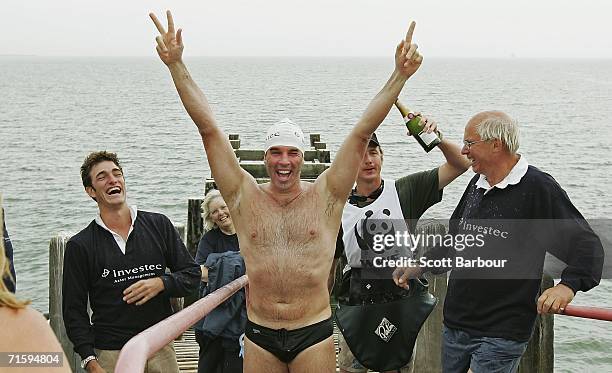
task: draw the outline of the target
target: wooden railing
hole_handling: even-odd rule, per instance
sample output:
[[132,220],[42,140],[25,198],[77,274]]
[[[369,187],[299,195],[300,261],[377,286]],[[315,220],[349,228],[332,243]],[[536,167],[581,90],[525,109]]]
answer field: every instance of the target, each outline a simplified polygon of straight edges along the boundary
[[116,373],[138,373],[143,372],[148,359],[186,330],[243,287],[247,285],[248,279],[245,274],[239,278],[226,285],[194,303],[188,307],[143,331],[128,341],[121,350],[115,369]]

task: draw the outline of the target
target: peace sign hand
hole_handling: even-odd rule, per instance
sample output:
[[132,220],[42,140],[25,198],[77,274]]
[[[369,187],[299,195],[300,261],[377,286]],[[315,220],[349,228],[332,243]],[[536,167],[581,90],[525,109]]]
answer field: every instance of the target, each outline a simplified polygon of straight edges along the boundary
[[421,65],[423,58],[417,50],[418,46],[414,43],[412,43],[412,37],[416,23],[412,20],[407,33],[405,39],[400,42],[396,48],[395,59],[396,70],[407,78],[413,75]]
[[166,13],[168,22],[168,31],[166,32],[163,26],[154,13],[150,13],[149,15],[160,33],[160,35],[156,37],[157,45],[156,49],[160,58],[167,66],[182,61],[182,53],[184,47],[182,41],[182,29],[179,28],[175,33],[174,21],[171,13],[168,9]]

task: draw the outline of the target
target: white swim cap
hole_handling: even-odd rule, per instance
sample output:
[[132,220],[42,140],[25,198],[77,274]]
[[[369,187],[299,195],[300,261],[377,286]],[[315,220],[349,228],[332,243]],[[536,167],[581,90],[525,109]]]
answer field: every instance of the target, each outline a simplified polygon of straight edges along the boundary
[[277,146],[288,146],[297,148],[304,154],[304,135],[299,126],[287,118],[285,118],[269,127],[266,134],[265,143],[265,153],[272,147]]

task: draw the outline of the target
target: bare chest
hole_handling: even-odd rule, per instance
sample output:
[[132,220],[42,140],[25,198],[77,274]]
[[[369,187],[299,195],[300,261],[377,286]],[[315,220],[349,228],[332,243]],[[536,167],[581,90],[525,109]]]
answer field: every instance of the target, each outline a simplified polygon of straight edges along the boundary
[[291,252],[295,255],[306,255],[312,249],[319,245],[325,235],[326,225],[317,200],[315,196],[308,194],[285,206],[274,205],[265,200],[253,201],[250,205],[248,217],[245,228],[250,246],[258,249],[261,253],[266,252],[270,254]]

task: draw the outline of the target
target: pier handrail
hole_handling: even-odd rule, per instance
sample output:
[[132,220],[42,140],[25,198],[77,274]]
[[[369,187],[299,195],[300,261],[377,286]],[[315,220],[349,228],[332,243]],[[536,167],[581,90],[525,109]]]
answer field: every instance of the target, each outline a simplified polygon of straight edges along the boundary
[[129,340],[124,346],[121,351],[114,371],[118,373],[137,372],[143,372],[148,359],[203,317],[210,313],[213,309],[226,300],[239,290],[248,284],[248,279],[246,275],[242,276],[194,303],[181,311],[167,318],[143,331]]
[[561,314],[569,316],[600,320],[605,321],[612,321],[612,309],[604,308],[581,306],[567,305],[564,310]]

